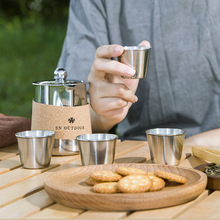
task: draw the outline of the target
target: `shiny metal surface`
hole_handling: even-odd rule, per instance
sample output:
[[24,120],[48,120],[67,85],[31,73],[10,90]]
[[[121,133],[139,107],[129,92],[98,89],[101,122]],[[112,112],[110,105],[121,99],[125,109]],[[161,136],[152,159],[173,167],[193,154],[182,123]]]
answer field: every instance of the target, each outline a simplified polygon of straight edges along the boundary
[[21,163],[24,168],[33,169],[44,168],[49,166],[52,154],[52,150],[54,145],[55,132],[54,131],[32,130],[33,131],[29,131],[19,132],[14,135],[17,137],[18,142],[18,146],[20,157]]
[[169,128],[157,128],[153,129],[150,129],[146,131],[147,138],[149,146],[151,158],[152,162],[157,164],[174,165],[179,165],[181,159],[183,146],[183,142],[185,137],[185,133],[186,133],[183,129]]
[[115,149],[116,143],[118,136],[113,134],[86,134],[84,135],[80,135],[76,137],[76,139],[78,143],[81,159],[82,165],[84,166],[88,165],[105,164],[112,164],[114,161],[115,153]]
[[58,84],[59,83],[63,83],[61,84],[65,83],[66,78],[67,76],[67,72],[64,68],[60,68],[58,67],[54,72],[54,78],[56,83]]
[[[142,78],[146,77],[148,68],[149,59],[151,47],[132,46],[125,46],[124,49],[124,51],[122,55],[118,57],[118,61],[123,63],[134,68],[136,71],[135,75],[132,77],[130,78]],[[129,77],[125,77],[123,78],[127,78]]]
[[79,153],[79,150],[78,145],[76,140],[57,139],[55,139],[55,142],[54,147],[52,153],[52,155],[56,156],[63,155],[74,155]]
[[[32,83],[35,87],[35,101],[41,103],[49,105],[60,106],[81,106],[87,104],[87,97],[86,82],[82,81],[70,81],[66,80],[67,76],[67,71],[63,68],[57,68],[54,72],[54,80],[41,81]],[[75,141],[76,140],[56,139],[52,155],[73,155],[80,152]]]
[[80,81],[66,81],[67,73],[64,68],[57,68],[54,72],[54,80],[41,81],[37,82],[33,82],[32,84],[36,86],[35,89],[35,101],[40,103],[57,106],[77,106],[86,105],[87,103],[87,99],[86,82]]

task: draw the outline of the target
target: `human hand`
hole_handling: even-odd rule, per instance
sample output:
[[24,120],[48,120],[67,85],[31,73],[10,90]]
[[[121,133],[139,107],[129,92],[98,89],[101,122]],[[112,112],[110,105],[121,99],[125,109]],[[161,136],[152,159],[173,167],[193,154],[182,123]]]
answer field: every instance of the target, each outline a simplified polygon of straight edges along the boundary
[[[132,77],[135,73],[134,69],[124,64],[114,60],[109,59],[112,57],[116,57],[120,56],[123,52],[123,47],[119,45],[105,45],[98,48],[96,52],[95,59],[93,64],[88,78],[89,84],[90,104],[92,108],[92,117],[93,131],[107,131],[116,124],[122,121],[126,116],[128,111],[132,104],[138,100],[138,99],[135,95],[136,90],[138,85],[139,79],[129,79],[123,78],[120,76]],[[139,45],[146,46],[150,46],[149,42],[144,41]]]

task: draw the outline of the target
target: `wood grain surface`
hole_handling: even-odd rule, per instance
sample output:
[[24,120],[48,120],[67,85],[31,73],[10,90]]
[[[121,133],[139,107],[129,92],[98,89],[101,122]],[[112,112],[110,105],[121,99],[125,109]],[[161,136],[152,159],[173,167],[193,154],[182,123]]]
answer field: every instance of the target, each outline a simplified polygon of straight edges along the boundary
[[[52,199],[61,204],[69,207],[90,210],[113,211],[142,210],[166,207],[185,203],[194,199],[200,195],[205,189],[207,182],[207,177],[203,172],[196,170],[182,167],[150,164],[139,164],[131,163],[122,164],[95,165],[79,167],[58,171],[48,176],[45,180],[44,185],[45,189]],[[126,193],[106,194],[94,193],[89,186],[85,185],[85,180],[93,170],[114,170],[120,166],[126,166],[140,168],[148,171],[161,170],[174,173],[183,176],[187,179],[187,183],[183,185],[177,184],[170,184],[161,191],[131,194]]]
[[[216,190],[220,190],[220,176],[217,176],[207,175],[207,188],[209,189]],[[212,163],[208,163],[200,165],[194,168],[197,169],[203,172],[204,172],[205,168],[205,167],[210,166],[215,164]]]
[[[0,195],[0,219],[73,219],[71,218],[79,219],[145,219],[220,219],[220,211],[219,207],[220,195],[220,191],[215,191],[207,189],[202,192],[197,198],[185,203],[179,205],[159,208],[160,209],[151,209],[131,211],[132,210],[120,211],[108,211],[90,210],[68,207],[56,202],[48,195],[44,189],[44,182],[46,178],[56,172],[63,170],[72,169],[76,167],[81,167],[81,163],[79,155],[57,157],[55,156],[52,157],[50,166],[46,169],[40,169],[33,172],[22,168],[20,162],[17,144],[0,148],[0,180],[1,184]],[[117,144],[116,153],[116,158],[115,163],[150,163],[150,154],[147,142],[126,140]],[[183,157],[179,167],[193,168],[199,165],[210,162],[192,155],[192,146],[184,145],[183,152]],[[11,173],[10,175],[6,173]]]

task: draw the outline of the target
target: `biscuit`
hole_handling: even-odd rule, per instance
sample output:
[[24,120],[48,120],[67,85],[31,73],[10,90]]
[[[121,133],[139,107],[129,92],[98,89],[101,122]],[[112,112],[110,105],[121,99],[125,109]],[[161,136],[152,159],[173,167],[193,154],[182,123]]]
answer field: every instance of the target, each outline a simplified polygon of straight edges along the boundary
[[135,175],[133,174],[137,175],[139,174],[143,175],[146,175],[147,173],[147,172],[141,169],[129,167],[118,167],[116,170],[117,173],[124,176],[131,175]]
[[107,182],[105,183],[99,183],[93,186],[93,188],[92,188],[94,192],[101,193],[115,193],[119,192],[117,184],[118,186],[118,183],[116,182]]
[[122,176],[112,171],[101,170],[99,171],[93,171],[90,175],[91,178],[98,181],[107,182],[114,182],[119,181],[122,177]]
[[165,179],[170,180],[168,181],[173,181],[178,183],[182,183],[182,184],[186,183],[186,178],[185,178],[181,176],[176,174],[163,171],[162,171],[156,170],[158,171],[154,171],[154,174],[159,177]]
[[148,176],[155,176],[154,172],[146,172]]
[[85,181],[87,185],[93,186],[101,182],[102,181],[99,181],[95,180],[90,177],[88,177]]
[[164,188],[165,186],[165,181],[162,179],[154,175],[149,175],[149,177],[152,181],[152,185],[149,191],[158,191]]
[[121,192],[128,193],[140,193],[148,191],[151,187],[152,186],[152,182],[150,178],[146,175],[129,175],[125,177],[124,177],[120,180],[119,180],[118,184],[118,188]]

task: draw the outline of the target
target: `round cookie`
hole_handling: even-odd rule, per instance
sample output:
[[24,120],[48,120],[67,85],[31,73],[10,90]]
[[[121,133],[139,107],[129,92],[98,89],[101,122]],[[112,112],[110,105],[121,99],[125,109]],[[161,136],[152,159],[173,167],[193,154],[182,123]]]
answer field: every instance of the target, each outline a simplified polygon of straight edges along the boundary
[[146,175],[129,175],[125,177],[124,177],[120,180],[119,180],[118,184],[118,188],[121,192],[128,193],[140,193],[144,192],[149,191],[152,185],[152,182],[150,178]]
[[150,189],[150,191],[158,191],[164,188],[165,186],[165,181],[162,179],[154,175],[149,175],[149,177],[152,181],[152,185]]
[[148,176],[155,176],[154,172],[146,172]]
[[101,182],[102,181],[99,181],[95,180],[90,177],[88,177],[85,181],[87,185],[93,186]]
[[154,171],[154,174],[159,177],[165,179],[170,180],[168,181],[173,181],[178,183],[182,183],[182,184],[186,183],[186,178],[183,177],[179,175],[163,171],[157,170],[158,171]]
[[117,173],[124,176],[131,175],[138,175],[138,174],[142,175],[146,175],[147,173],[147,172],[141,169],[129,167],[118,167],[116,170]]
[[91,178],[98,181],[107,182],[114,182],[119,181],[122,177],[122,176],[112,171],[101,170],[99,171],[93,171],[90,175]]
[[117,184],[118,186],[118,183],[116,182],[107,182],[105,183],[99,183],[93,186],[93,188],[92,188],[94,192],[101,193],[115,193],[119,192]]

